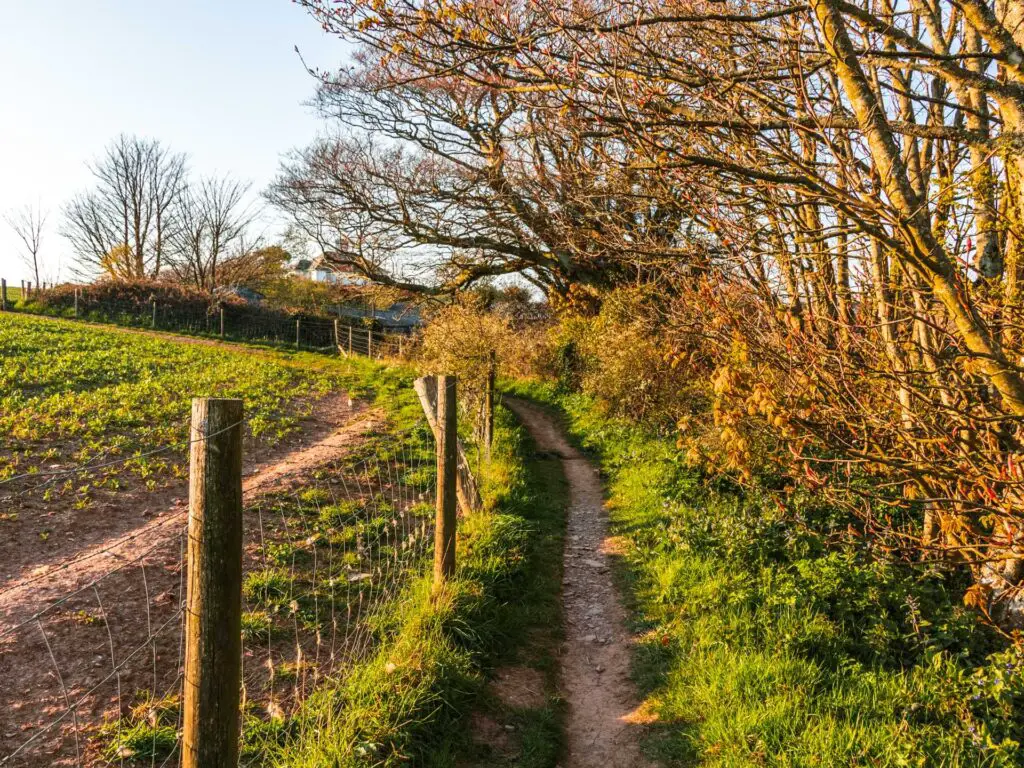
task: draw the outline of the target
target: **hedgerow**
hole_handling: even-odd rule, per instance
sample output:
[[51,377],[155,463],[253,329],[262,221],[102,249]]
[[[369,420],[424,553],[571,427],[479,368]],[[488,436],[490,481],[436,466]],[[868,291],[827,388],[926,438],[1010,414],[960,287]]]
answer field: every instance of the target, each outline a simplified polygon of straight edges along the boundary
[[782,496],[762,480],[742,487],[723,475],[706,474],[687,466],[673,440],[654,435],[623,419],[611,417],[589,397],[534,383],[512,387],[562,412],[572,436],[599,461],[608,479],[613,532],[626,542],[625,577],[640,640],[634,673],[646,697],[644,708],[656,720],[649,746],[661,758],[712,766],[882,765],[973,766],[1024,766],[1024,658],[1013,642],[960,602],[968,581],[962,572],[936,562],[901,562],[882,556],[868,539],[851,533],[852,517],[804,491]]

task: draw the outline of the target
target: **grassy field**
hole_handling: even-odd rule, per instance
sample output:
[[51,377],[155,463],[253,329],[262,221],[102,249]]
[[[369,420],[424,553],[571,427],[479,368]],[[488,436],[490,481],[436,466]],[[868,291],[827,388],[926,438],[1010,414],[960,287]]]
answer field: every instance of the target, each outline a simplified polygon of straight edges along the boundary
[[[369,655],[324,681],[296,710],[269,718],[252,684],[243,729],[243,764],[257,766],[517,766],[521,768],[549,768],[557,764],[561,748],[561,706],[556,691],[560,571],[566,488],[557,459],[536,456],[529,438],[506,410],[498,413],[494,457],[484,480],[485,510],[460,520],[458,575],[439,591],[434,590],[428,567],[429,550],[403,554],[404,564],[387,572],[390,583],[365,610]],[[243,624],[247,649],[295,641],[292,613],[299,615],[305,630],[329,631],[315,623],[335,597],[323,588],[333,559],[324,557],[323,541],[341,541],[352,526],[362,530],[377,523],[373,517],[335,522],[337,506],[325,506],[326,477],[319,476],[304,491],[276,500],[265,511],[285,517],[299,538],[271,545],[271,568],[256,571],[246,579],[247,612]],[[533,708],[511,709],[486,694],[488,670],[509,663],[538,669],[548,681],[543,703]],[[107,755],[118,755],[126,748],[142,758],[154,756],[150,745],[159,744],[156,760],[173,754],[178,740],[172,726],[151,723],[152,705],[124,722],[117,739],[108,725]],[[473,739],[469,716],[480,711],[515,731],[502,754]],[[390,431],[365,444],[351,460],[395,452],[397,432]],[[397,388],[387,400],[392,413],[412,415],[407,388]],[[321,590],[295,596],[287,586],[314,576]],[[178,701],[163,703],[160,716],[173,723]],[[362,552],[364,558],[370,549],[393,543],[374,539]],[[421,511],[428,516],[434,511],[427,504]]]
[[[6,436],[0,452],[0,479],[127,458],[127,470],[154,483],[166,474],[180,474],[183,451],[149,457],[142,454],[185,442],[192,396],[225,396],[245,399],[247,434],[268,446],[288,435],[311,402],[346,383],[342,368],[319,360],[316,368],[301,356],[255,353],[200,344],[188,344],[161,337],[119,332],[77,323],[8,314],[0,316],[0,431]],[[116,480],[123,468],[119,465],[103,473],[103,482]]]
[[[528,437],[506,410],[498,413],[493,461],[484,477],[485,510],[460,520],[458,574],[441,592],[433,591],[429,573],[421,572],[377,612],[374,653],[346,675],[326,684],[293,715],[268,726],[258,718],[248,721],[245,750],[251,764],[285,766],[515,765],[524,768],[556,766],[561,744],[559,723],[561,712],[555,690],[560,562],[566,489],[557,461],[536,457]],[[535,667],[548,676],[546,703],[534,709],[497,711],[484,690],[489,668],[512,662]],[[473,740],[467,717],[482,708],[516,729],[513,755],[495,755]]]
[[608,479],[614,531],[629,543],[623,577],[641,639],[634,672],[646,696],[645,708],[658,722],[648,748],[672,764],[719,766],[1016,766],[1024,764],[1024,691],[1021,655],[959,602],[963,586],[954,574],[928,564],[888,562],[875,557],[863,541],[845,535],[848,521],[842,513],[799,494],[781,508],[773,495],[758,487],[743,491],[721,477],[703,477],[685,467],[672,443],[605,416],[583,395],[563,396],[547,385],[519,386],[519,390],[562,412],[573,438],[596,457]]

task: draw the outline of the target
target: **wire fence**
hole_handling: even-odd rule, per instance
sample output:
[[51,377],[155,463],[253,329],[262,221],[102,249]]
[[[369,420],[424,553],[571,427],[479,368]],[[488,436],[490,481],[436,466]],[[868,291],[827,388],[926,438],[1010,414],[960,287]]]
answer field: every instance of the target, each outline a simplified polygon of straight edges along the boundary
[[[336,459],[296,476],[284,477],[245,501],[243,531],[242,697],[243,765],[260,765],[267,746],[298,735],[287,721],[324,682],[338,677],[375,647],[381,631],[379,618],[410,578],[426,569],[433,547],[435,452],[431,431],[424,425],[398,433],[381,432],[364,437]],[[179,510],[68,558],[16,577],[8,575],[0,590],[0,758],[0,766],[179,765],[180,759],[187,542],[185,510]]]
[[403,357],[411,352],[415,340],[409,329],[398,331],[379,327],[369,318],[292,315],[279,311],[265,311],[246,305],[218,301],[202,307],[161,302],[155,299],[147,303],[116,306],[88,300],[87,287],[71,286],[75,302],[69,306],[49,306],[45,303],[48,293],[60,288],[67,292],[68,285],[47,287],[41,288],[17,288],[8,286],[2,308],[9,311],[86,320],[133,328],[156,330],[229,341],[263,344],[330,354],[355,354],[380,359]]

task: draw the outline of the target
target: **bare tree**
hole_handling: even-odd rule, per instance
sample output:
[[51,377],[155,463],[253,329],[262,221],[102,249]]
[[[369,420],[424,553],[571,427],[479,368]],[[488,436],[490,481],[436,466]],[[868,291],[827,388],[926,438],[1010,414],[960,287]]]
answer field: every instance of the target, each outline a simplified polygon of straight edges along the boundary
[[158,277],[165,263],[170,241],[175,231],[174,210],[186,181],[186,156],[172,152],[158,141],[122,135],[108,147],[103,156],[89,166],[97,183],[93,189],[75,196],[64,209],[64,223],[61,231],[74,248],[81,272],[91,274],[105,270],[104,264],[115,249],[125,249],[127,258],[118,260],[126,267],[116,276],[133,279]]
[[[754,450],[774,442],[779,471],[815,488],[827,483],[861,511],[863,527],[901,557],[944,555],[969,567],[980,589],[1016,601],[1024,584],[1024,367],[1024,80],[1024,3],[1019,0],[728,0],[605,0],[450,4],[403,0],[300,0],[326,29],[357,45],[356,69],[322,75],[321,101],[362,139],[316,148],[286,170],[273,193],[285,207],[360,246],[362,235],[378,253],[408,242],[449,249],[450,285],[460,290],[491,268],[532,271],[552,255],[567,295],[653,278],[664,306],[664,340],[681,381],[706,378],[722,445],[720,465],[742,474],[752,465]],[[339,249],[344,257],[383,283],[372,249]],[[907,514],[887,521],[878,501]],[[522,243],[524,256],[505,252]]]
[[225,176],[220,178],[204,178],[197,184],[184,186],[174,208],[175,230],[171,238],[167,261],[179,281],[190,283],[205,289],[212,289],[221,284],[221,273],[224,262],[230,259],[236,260],[258,247],[258,243],[245,236],[257,212],[245,199],[251,184]]
[[12,211],[5,215],[4,219],[20,241],[23,249],[22,257],[25,264],[32,269],[36,286],[40,285],[40,260],[39,256],[43,233],[48,216],[48,212],[37,203]]

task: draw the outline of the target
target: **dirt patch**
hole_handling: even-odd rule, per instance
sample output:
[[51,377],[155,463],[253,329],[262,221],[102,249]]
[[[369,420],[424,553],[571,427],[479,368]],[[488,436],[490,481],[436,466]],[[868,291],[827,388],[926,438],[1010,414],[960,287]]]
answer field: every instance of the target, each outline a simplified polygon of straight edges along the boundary
[[543,673],[529,667],[521,666],[499,668],[495,673],[489,689],[505,706],[515,709],[531,709],[543,707],[546,703],[546,679]]
[[620,550],[621,543],[609,538],[603,491],[597,468],[570,445],[553,419],[538,408],[520,400],[506,398],[506,402],[531,433],[540,451],[560,457],[570,488],[566,549],[564,554],[563,605],[565,620],[565,640],[560,659],[562,693],[567,703],[565,768],[637,768],[654,765],[642,755],[639,745],[643,719],[636,716],[640,703],[629,675],[633,641],[625,626],[626,615],[611,577],[610,558]]
[[513,734],[502,725],[490,717],[479,713],[474,713],[470,719],[470,727],[474,743],[489,750],[491,758],[505,758],[514,753]]

